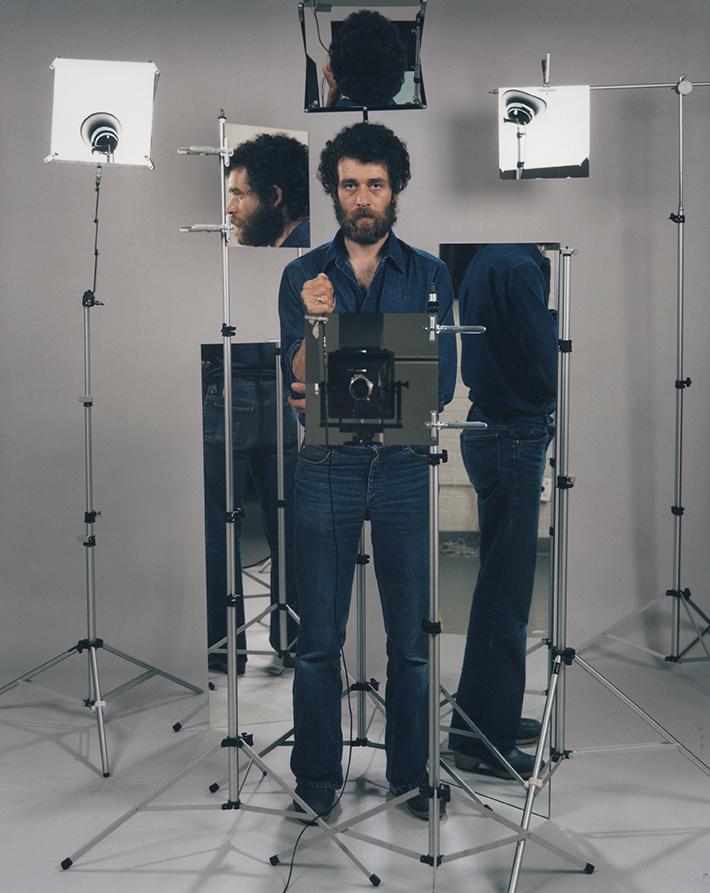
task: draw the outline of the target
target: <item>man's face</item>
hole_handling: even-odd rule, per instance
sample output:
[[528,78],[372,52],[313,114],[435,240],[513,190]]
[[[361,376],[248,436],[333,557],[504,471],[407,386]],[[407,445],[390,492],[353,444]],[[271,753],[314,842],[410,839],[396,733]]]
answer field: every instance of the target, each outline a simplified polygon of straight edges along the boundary
[[374,244],[388,234],[396,219],[396,197],[392,191],[386,166],[375,163],[364,164],[352,158],[343,158],[338,163],[339,182],[335,204],[336,216],[346,238],[361,245]]
[[229,198],[227,210],[231,223],[236,229],[237,240],[241,245],[260,246],[272,246],[282,233],[284,228],[284,217],[281,209],[262,202],[258,195],[251,189],[246,170],[242,168],[236,168],[230,172],[227,183]]

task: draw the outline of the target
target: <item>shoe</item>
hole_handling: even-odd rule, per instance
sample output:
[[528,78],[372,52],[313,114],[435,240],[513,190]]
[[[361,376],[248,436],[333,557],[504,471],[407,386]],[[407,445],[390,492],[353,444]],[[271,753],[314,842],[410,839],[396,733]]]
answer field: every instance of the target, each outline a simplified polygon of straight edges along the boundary
[[[407,800],[404,804],[410,813],[417,818],[426,821],[429,819],[429,806],[430,798],[424,793],[421,792]],[[439,814],[440,818],[444,817],[446,813],[446,801],[439,799]],[[390,788],[390,794],[392,797],[399,796],[406,791],[395,792]]]
[[[478,771],[482,770],[487,774],[491,774],[501,778],[510,780],[511,776],[508,770],[489,752],[484,758],[459,751],[454,751],[455,767],[467,771]],[[498,749],[503,757],[525,781],[532,776],[534,765],[534,756],[526,753],[515,747]]]
[[[208,671],[215,673],[227,674],[227,656],[215,653],[213,654],[208,654]],[[242,659],[238,657],[237,664],[237,676],[243,676],[246,671],[246,658]]]
[[515,746],[523,746],[536,744],[540,737],[541,733],[541,723],[535,719],[527,718],[521,718],[517,737],[515,741]]
[[[320,818],[327,818],[335,805],[336,793],[333,789],[305,787],[297,786],[295,790],[299,797],[301,797],[316,814]],[[307,815],[304,809],[294,799],[292,802],[293,810],[298,813],[305,816]],[[308,825],[316,825],[316,820],[309,817],[299,819],[302,823]]]
[[284,669],[291,669],[295,668],[295,656],[287,652],[282,655],[282,662]]

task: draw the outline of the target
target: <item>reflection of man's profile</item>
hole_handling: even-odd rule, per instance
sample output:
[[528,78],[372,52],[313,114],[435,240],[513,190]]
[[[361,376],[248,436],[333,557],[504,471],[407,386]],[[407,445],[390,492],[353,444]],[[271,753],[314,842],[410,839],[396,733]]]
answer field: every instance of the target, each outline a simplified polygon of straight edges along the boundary
[[395,104],[393,100],[402,87],[406,65],[406,50],[395,25],[379,12],[362,10],[349,15],[334,33],[329,50],[330,62],[322,69],[329,85],[328,106],[342,108],[361,106],[370,108]]
[[237,242],[242,245],[284,247],[308,247],[310,243],[309,222],[308,148],[298,140],[285,134],[262,134],[237,146],[230,159],[227,187],[229,198],[227,212],[236,231]]

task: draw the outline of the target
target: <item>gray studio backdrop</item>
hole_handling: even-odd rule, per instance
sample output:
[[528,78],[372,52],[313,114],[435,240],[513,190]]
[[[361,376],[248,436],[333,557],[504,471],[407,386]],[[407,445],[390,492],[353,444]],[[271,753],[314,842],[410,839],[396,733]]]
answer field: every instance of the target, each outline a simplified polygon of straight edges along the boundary
[[[2,668],[7,676],[72,645],[84,630],[83,514],[81,296],[91,276],[93,175],[91,167],[42,165],[49,148],[52,84],[48,66],[55,56],[155,62],[160,70],[153,143],[156,171],[108,169],[103,182],[99,296],[106,304],[94,312],[96,506],[105,512],[97,527],[99,633],[116,645],[197,680],[204,677],[204,594],[199,345],[215,340],[221,323],[219,246],[217,237],[178,234],[180,223],[217,221],[218,188],[213,160],[177,157],[176,146],[215,143],[217,111],[224,106],[230,121],[309,130],[313,156],[335,130],[357,119],[347,114],[303,115],[303,61],[294,0],[0,0],[0,219],[2,470]],[[671,91],[593,93],[590,180],[500,182],[497,167],[496,85],[537,82],[541,55],[550,50],[554,84],[654,82],[710,78],[710,6],[706,1],[598,0],[525,3],[508,0],[430,0],[423,47],[429,111],[375,114],[408,141],[414,177],[401,202],[398,233],[435,254],[440,242],[560,240],[581,250],[573,265],[571,469],[579,481],[571,497],[570,638],[584,639],[671,586],[675,288],[675,227],[666,218],[676,206],[676,100]],[[687,325],[686,372],[695,381],[686,398],[685,582],[707,611],[710,498],[707,470],[710,302],[708,298],[710,215],[710,87],[686,100]],[[281,269],[291,252],[264,249],[232,253],[233,318],[244,341],[277,335],[276,293]],[[312,210],[314,246],[333,233],[332,208],[316,187]]]

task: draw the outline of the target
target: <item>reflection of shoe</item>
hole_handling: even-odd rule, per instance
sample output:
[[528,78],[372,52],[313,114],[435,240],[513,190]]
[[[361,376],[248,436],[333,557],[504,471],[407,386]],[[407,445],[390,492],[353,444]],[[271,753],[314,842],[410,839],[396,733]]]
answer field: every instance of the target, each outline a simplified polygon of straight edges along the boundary
[[[208,671],[216,673],[227,674],[227,656],[220,654],[208,654]],[[237,663],[237,675],[241,676],[245,674],[246,670],[246,658],[238,658]]]
[[541,731],[541,723],[535,719],[527,718],[521,718],[517,737],[515,743],[516,746],[522,746],[536,744],[540,737]]
[[[332,789],[308,787],[298,785],[295,790],[298,796],[302,798],[315,813],[321,818],[327,818],[335,804],[336,792]],[[294,799],[292,803],[294,811],[306,816],[305,810]],[[307,825],[316,824],[316,820],[309,817],[299,818],[302,823]]]
[[[412,815],[425,821],[429,820],[429,809],[430,797],[421,792],[407,800],[404,804]],[[446,804],[443,799],[439,799],[439,814],[440,818],[444,817],[446,813]],[[390,796],[398,796],[406,792],[402,791],[396,793],[390,788]]]
[[[482,770],[489,774],[506,779],[512,779],[509,771],[490,753],[486,753],[485,758],[455,750],[454,754],[456,767],[468,771]],[[534,756],[521,751],[516,747],[510,748],[499,748],[501,755],[523,779],[527,780],[531,777],[534,766]]]

